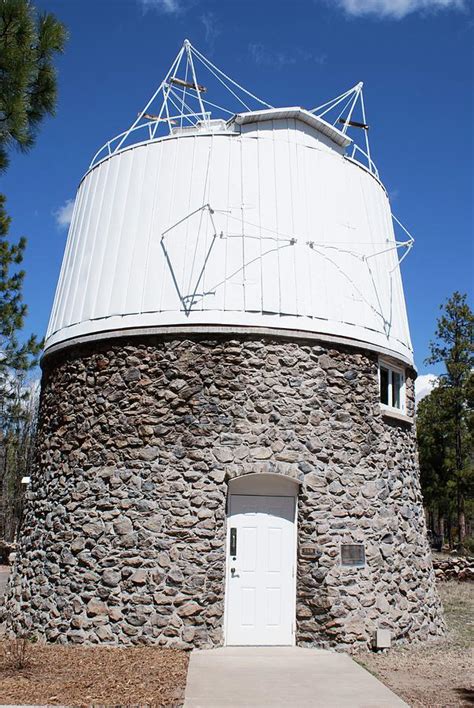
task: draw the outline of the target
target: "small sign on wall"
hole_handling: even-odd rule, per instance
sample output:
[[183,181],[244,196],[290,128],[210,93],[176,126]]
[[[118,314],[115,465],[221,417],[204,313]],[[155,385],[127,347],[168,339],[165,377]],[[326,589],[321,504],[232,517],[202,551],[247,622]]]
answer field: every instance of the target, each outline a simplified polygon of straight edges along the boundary
[[341,562],[342,566],[351,567],[363,567],[365,564],[365,548],[364,544],[356,543],[354,544],[341,544]]
[[318,548],[315,544],[304,544],[299,546],[299,553],[301,558],[307,560],[316,560],[320,558],[321,554]]

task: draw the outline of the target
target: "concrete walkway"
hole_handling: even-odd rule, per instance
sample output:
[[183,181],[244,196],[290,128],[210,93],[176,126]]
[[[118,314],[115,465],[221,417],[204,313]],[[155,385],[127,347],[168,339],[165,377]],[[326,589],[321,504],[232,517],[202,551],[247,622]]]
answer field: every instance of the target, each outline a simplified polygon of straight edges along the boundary
[[276,708],[408,708],[407,704],[347,655],[323,650],[287,647],[227,647],[213,650],[194,650],[191,655],[186,688],[184,708],[261,708],[265,706]]

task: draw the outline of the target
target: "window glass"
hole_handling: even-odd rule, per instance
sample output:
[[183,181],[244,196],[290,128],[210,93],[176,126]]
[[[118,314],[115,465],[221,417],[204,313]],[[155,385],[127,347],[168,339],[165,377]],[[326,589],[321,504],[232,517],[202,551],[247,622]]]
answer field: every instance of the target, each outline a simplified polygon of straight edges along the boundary
[[380,400],[382,404],[390,408],[394,408],[403,412],[405,405],[404,399],[405,391],[405,383],[404,372],[393,368],[389,365],[380,363],[379,366],[380,388]]
[[402,377],[400,373],[393,371],[392,374],[392,406],[396,408],[400,408],[401,393],[402,381]]
[[382,404],[389,405],[389,370],[381,366],[380,369],[380,399]]

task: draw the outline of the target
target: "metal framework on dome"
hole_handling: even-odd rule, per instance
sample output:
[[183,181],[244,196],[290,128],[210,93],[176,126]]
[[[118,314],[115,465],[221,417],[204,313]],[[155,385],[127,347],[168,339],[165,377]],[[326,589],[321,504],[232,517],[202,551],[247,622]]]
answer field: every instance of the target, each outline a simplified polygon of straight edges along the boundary
[[[228,123],[240,112],[276,108],[246,89],[221,70],[198,50],[186,39],[168,70],[163,80],[128,129],[105,143],[92,158],[90,168],[105,157],[135,143],[152,141],[170,134],[198,128],[204,129],[217,119]],[[371,158],[362,88],[363,84],[359,83],[346,92],[308,112],[346,134],[349,129],[362,129],[365,134],[365,151],[354,142],[347,157],[363,163],[378,179],[378,171]],[[361,110],[362,122],[354,120],[358,103]],[[205,80],[205,85],[198,80],[198,68]]]
[[[186,39],[161,83],[128,129],[105,143],[93,157],[90,167],[108,155],[113,154],[125,147],[138,142],[154,140],[185,129],[210,126],[212,120],[219,119],[227,121],[243,110],[270,109],[275,107],[256,96],[227,75],[200,52]],[[208,97],[212,86],[215,94],[223,90],[234,99],[235,111],[212,101]],[[197,67],[206,74],[206,86],[198,82],[197,75]]]
[[[365,151],[353,141],[351,158],[357,161],[360,155],[365,160],[370,171],[379,178],[378,171],[371,158],[369,139],[369,126],[367,122],[363,92],[363,82],[359,82],[350,89],[331,100],[309,111],[321,119],[323,118],[337,128],[342,124],[341,132],[346,134],[349,128],[355,128],[363,131],[365,139]],[[356,112],[358,106],[361,114],[361,120],[355,120],[354,116]]]

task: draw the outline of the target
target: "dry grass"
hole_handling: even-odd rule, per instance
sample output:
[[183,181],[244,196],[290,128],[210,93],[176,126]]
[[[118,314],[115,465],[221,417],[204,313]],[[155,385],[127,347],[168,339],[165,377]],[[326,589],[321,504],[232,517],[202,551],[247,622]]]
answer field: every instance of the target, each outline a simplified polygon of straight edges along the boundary
[[395,649],[387,654],[362,654],[356,657],[359,662],[409,704],[413,708],[455,708],[474,705],[473,662],[474,628],[474,585],[469,583],[460,583],[449,581],[438,585],[445,612],[445,617],[448,627],[448,633],[445,639],[427,644]]
[[14,667],[4,652],[0,660],[0,695],[2,703],[12,704],[25,703],[75,706],[104,705],[167,706],[182,706],[188,663],[188,653],[175,650],[150,647],[136,648],[79,647],[31,644],[28,665],[20,670]]

